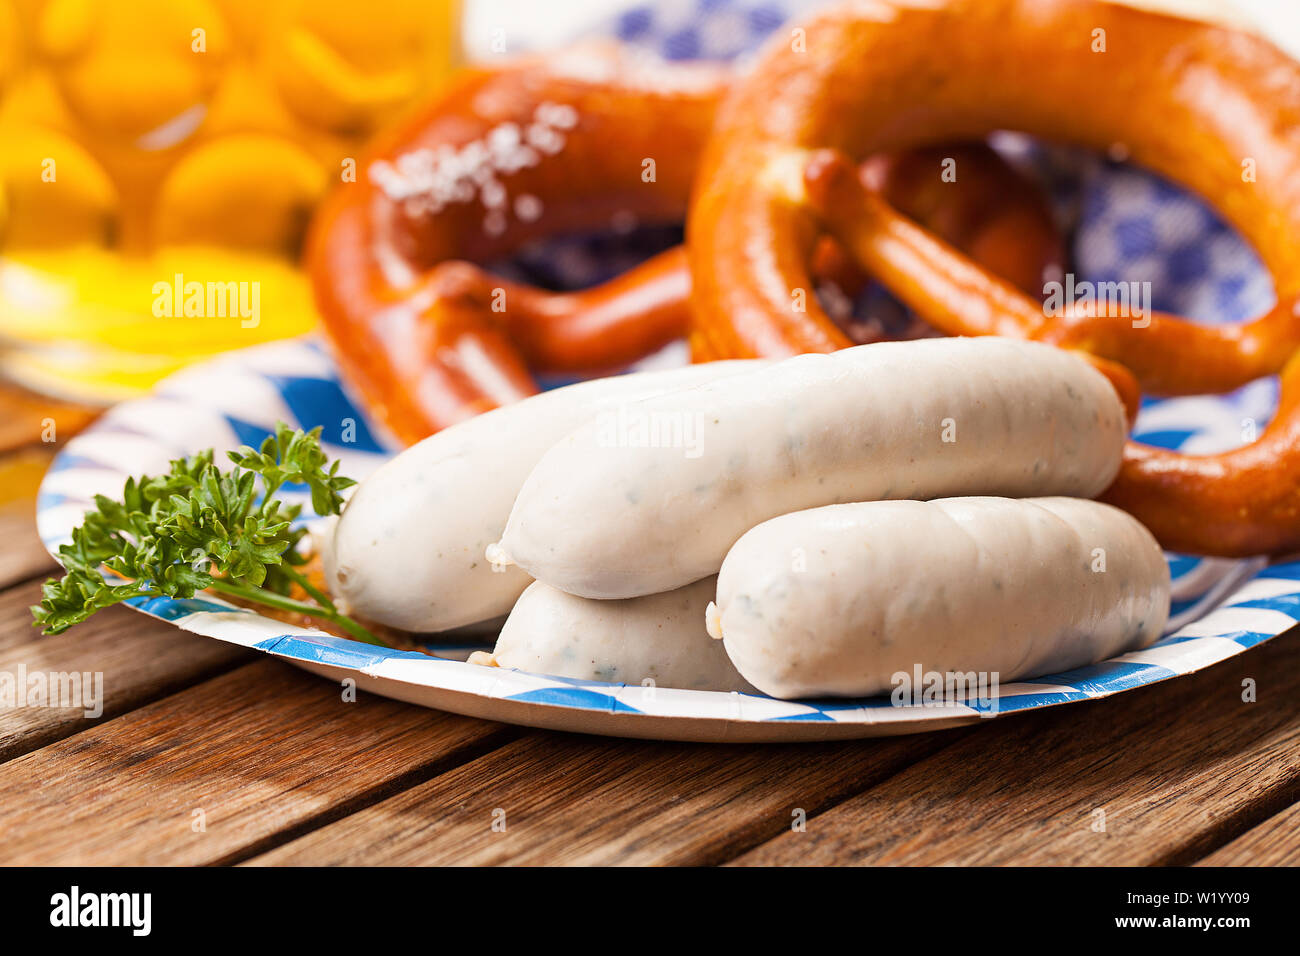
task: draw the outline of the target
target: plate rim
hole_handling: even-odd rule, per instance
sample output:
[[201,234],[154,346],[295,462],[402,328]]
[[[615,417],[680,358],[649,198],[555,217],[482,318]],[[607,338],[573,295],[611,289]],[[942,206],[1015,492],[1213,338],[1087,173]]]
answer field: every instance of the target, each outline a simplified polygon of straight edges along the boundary
[[[1232,600],[1255,581],[1269,578],[1269,569],[1283,568],[1295,578],[1295,595],[1300,597],[1300,561],[1257,567],[1236,584],[1218,605],[1194,623],[1140,651],[1129,652],[1074,671],[1004,685],[1042,690],[999,696],[991,714],[969,705],[891,705],[887,698],[792,701],[732,692],[650,687],[651,702],[672,704],[672,711],[637,709],[623,698],[648,691],[642,686],[539,675],[508,668],[489,668],[419,652],[377,648],[308,627],[296,627],[201,592],[193,599],[159,598],[126,602],[136,611],[195,634],[258,650],[315,673],[355,676],[373,692],[419,704],[437,697],[439,709],[529,726],[622,737],[727,742],[791,742],[877,736],[938,730],[1079,701],[1100,699],[1202,670],[1300,626],[1298,616],[1277,610],[1289,625],[1262,613],[1254,617],[1269,621],[1261,630],[1240,630],[1247,642],[1220,634],[1179,636],[1236,607]],[[225,414],[185,389],[225,365],[267,377],[261,366],[281,356],[296,356],[291,365],[329,367],[333,381],[389,455],[396,452],[390,435],[368,417],[333,371],[333,358],[314,334],[250,346],[192,365],[160,381],[149,394],[117,405],[60,449],[43,477],[37,496],[37,524],[44,546],[57,559],[57,547],[70,531],[66,516],[78,500],[58,490],[58,475],[86,467],[77,449],[90,437],[128,433],[174,457],[177,441],[122,427],[123,421],[159,399],[191,405],[215,417]],[[1057,678],[1131,667],[1120,686],[1096,686],[1085,676],[1076,685]],[[1141,659],[1176,645],[1191,662],[1177,668]],[[136,470],[132,465],[93,462],[122,479]],[[520,691],[511,697],[495,691],[503,684]],[[373,658],[371,665],[346,664],[349,653],[354,661]],[[487,682],[488,692],[472,689]]]

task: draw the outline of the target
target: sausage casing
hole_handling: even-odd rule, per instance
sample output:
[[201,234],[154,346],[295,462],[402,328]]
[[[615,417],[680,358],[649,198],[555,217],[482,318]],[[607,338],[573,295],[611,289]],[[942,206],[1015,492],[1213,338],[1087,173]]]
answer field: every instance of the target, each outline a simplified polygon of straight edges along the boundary
[[1157,640],[1168,617],[1171,576],[1154,537],[1134,518],[1111,506],[1087,500],[1056,497],[1020,500],[972,497],[837,505],[781,516],[751,529],[729,551],[719,576],[716,607],[709,612],[711,634],[721,637],[736,668],[759,689],[775,697],[866,696],[890,691],[896,673],[997,673],[1000,683],[1079,667]]
[[975,494],[1096,496],[1109,485],[1118,470],[1128,425],[1119,398],[1107,379],[1074,354],[1035,343],[986,337],[879,343],[823,354],[799,355],[761,370],[629,404],[619,420],[586,423],[542,456],[520,491],[500,545],[505,554],[539,580],[580,596],[610,599],[669,590],[717,572],[728,549],[749,528],[780,514],[833,503]]
[[711,639],[705,627],[705,611],[714,595],[716,579],[711,577],[669,592],[619,601],[599,601],[573,596],[538,582],[531,584],[515,604],[491,655],[475,655],[472,661],[575,679],[700,690],[753,692],[754,688],[739,675],[720,643]]
[[735,361],[604,378],[552,390],[454,425],[414,445],[380,467],[356,488],[323,551],[327,583],[336,601],[349,612],[383,624],[415,632],[443,631],[505,615],[531,579],[517,567],[494,571],[484,557],[485,548],[500,537],[517,492],[531,468],[552,443],[609,403],[626,401],[735,374],[767,363]]

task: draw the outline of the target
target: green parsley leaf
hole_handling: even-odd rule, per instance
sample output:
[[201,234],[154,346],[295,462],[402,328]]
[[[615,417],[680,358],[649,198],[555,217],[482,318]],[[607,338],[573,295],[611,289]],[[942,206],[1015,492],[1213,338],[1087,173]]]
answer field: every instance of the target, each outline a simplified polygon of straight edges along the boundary
[[[298,611],[335,622],[361,641],[383,643],[338,610],[294,568],[306,561],[298,547],[307,529],[292,525],[301,512],[301,505],[286,505],[276,496],[286,484],[306,485],[318,515],[340,514],[343,504],[342,492],[356,482],[338,475],[338,462],[329,463],[320,445],[320,429],[298,431],[281,422],[257,451],[247,446],[227,454],[235,466],[225,474],[216,467],[212,450],[172,461],[168,474],[127,479],[120,502],[101,495],[58,554],[67,574],[44,583],[41,604],[32,607],[34,624],[53,635],[89,618],[98,610],[137,597],[189,597],[208,588],[278,608]],[[287,598],[296,583],[320,600],[311,604]]]

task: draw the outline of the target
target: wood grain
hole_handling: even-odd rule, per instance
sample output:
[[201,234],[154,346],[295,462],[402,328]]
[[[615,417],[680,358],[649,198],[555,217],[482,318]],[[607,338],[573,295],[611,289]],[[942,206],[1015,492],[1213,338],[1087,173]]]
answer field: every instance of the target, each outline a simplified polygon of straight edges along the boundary
[[0,382],[0,453],[44,442],[64,441],[93,421],[103,410],[61,401],[34,393],[8,382]]
[[[791,828],[797,808],[810,816],[962,736],[964,730],[926,736],[823,745],[749,746],[662,744],[535,732],[485,756],[301,838],[250,862],[261,864],[349,864],[417,865],[436,864],[704,864],[725,860],[746,847]],[[504,812],[505,832],[492,828]]]
[[0,592],[0,653],[20,645],[28,644],[41,639],[41,634],[33,625],[33,619],[29,609],[40,597],[40,580],[31,580],[20,586],[14,586]]
[[1294,804],[1197,862],[1197,866],[1300,866],[1300,803]]
[[[27,607],[39,598],[39,582],[31,582],[0,594],[0,675],[23,676],[40,686],[58,682],[51,675],[78,675],[64,678],[78,694],[76,706],[50,706],[45,702],[14,699],[15,707],[0,701],[0,762],[41,747],[91,725],[102,722],[251,659],[255,653],[221,642],[193,635],[125,608],[107,609],[82,625],[56,636],[42,636],[32,625]],[[85,694],[98,685],[102,693]],[[90,706],[98,699],[102,707]]]
[[64,402],[33,393],[7,382],[0,382],[0,588],[55,569],[56,564],[40,543],[36,531],[34,502],[40,481],[59,446],[95,419],[102,410]]
[[[1300,630],[1199,673],[1109,698],[998,721],[810,821],[806,834],[784,834],[736,860],[742,864],[1150,864],[1191,862],[1300,798]],[[1257,680],[1258,703],[1242,702],[1242,681]],[[1100,809],[1104,814],[1105,832],[1093,831]]]
[[53,572],[57,566],[40,542],[36,530],[34,501],[39,483],[53,455],[52,447],[28,449],[0,457],[0,589],[40,574]]
[[227,862],[268,847],[306,828],[348,813],[507,738],[513,732],[496,725],[370,697],[344,703],[339,686],[269,659],[261,660],[0,765],[0,864],[91,865],[165,865]]

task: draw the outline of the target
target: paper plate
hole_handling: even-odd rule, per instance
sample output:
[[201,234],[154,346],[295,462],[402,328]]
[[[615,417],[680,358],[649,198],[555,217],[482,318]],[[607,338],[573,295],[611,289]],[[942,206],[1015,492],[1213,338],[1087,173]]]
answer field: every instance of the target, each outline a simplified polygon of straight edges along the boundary
[[[1021,711],[1107,696],[1199,670],[1282,633],[1300,621],[1300,561],[1268,566],[1262,561],[1234,562],[1170,556],[1175,595],[1172,632],[1150,648],[1072,671],[1001,686],[988,700],[938,706],[893,706],[888,699],[782,701],[760,696],[579,681],[464,663],[465,643],[430,645],[428,653],[384,649],[285,624],[207,596],[184,600],[162,598],[132,602],[136,610],[198,634],[259,650],[335,680],[353,678],[361,690],[458,713],[531,726],[618,736],[699,741],[805,741],[889,735],[939,729]],[[259,444],[279,419],[303,428],[322,426],[325,450],[342,461],[340,473],[361,479],[394,452],[398,444],[364,414],[342,386],[327,350],[314,339],[298,339],[234,352],[165,379],[150,397],[119,405],[67,445],[52,464],[38,495],[38,528],[51,554],[67,539],[97,493],[119,496],[126,476],[165,471],[169,459],[210,447],[220,450]],[[1273,397],[1267,381],[1230,397],[1148,403],[1139,419],[1138,439],[1203,453],[1240,443],[1243,417],[1265,418]]]

